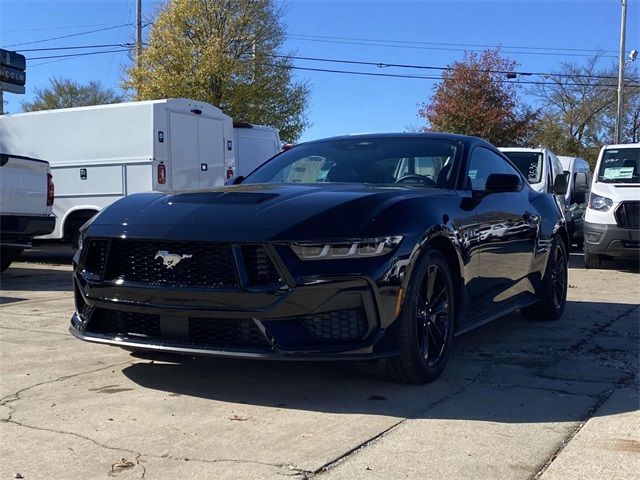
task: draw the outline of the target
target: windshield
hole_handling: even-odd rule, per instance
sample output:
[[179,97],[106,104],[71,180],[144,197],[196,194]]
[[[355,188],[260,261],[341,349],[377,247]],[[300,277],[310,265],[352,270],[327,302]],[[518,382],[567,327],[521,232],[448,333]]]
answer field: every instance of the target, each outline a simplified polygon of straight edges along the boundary
[[613,149],[605,149],[600,165],[598,173],[598,182],[611,183],[640,183],[640,147],[635,148]]
[[455,142],[427,139],[405,138],[350,138],[301,144],[282,153],[255,170],[242,183],[352,183],[385,184],[402,183],[424,187],[450,187],[455,181],[458,160],[459,144]]
[[540,182],[542,178],[543,163],[543,158],[542,153],[534,152],[522,152],[508,151],[503,153],[507,156],[523,175],[527,178],[528,182],[532,184]]

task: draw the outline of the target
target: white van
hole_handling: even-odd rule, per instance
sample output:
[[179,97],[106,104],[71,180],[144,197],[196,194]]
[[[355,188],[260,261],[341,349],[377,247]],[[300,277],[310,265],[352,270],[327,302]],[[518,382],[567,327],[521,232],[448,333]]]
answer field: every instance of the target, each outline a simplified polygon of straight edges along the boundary
[[[509,148],[498,148],[504,155],[508,157],[511,161],[525,177],[527,179],[533,190],[542,193],[549,193],[554,194],[569,226],[574,223],[573,214],[565,200],[565,193],[558,194],[555,192],[565,192],[567,178],[559,159],[552,151],[546,148],[507,147]],[[573,240],[570,236],[570,244]]]
[[557,156],[567,177],[567,192],[565,196],[565,202],[570,212],[571,221],[568,226],[571,238],[581,247],[584,238],[583,231],[584,215],[586,211],[589,187],[591,180],[591,173],[589,163],[585,160],[579,157]]
[[594,172],[588,206],[585,214],[584,233],[585,267],[590,268],[599,268],[604,257],[615,257],[640,258],[640,144],[630,144],[608,145],[602,148]]
[[282,150],[282,146],[277,129],[270,127],[241,122],[234,122],[234,134],[236,158],[236,175],[246,176],[259,166]]
[[127,194],[150,191],[179,192],[203,189],[223,185],[225,180],[236,173],[233,120],[218,108],[206,103],[185,99],[167,99],[43,111],[0,116],[0,151],[28,157],[48,159],[56,184],[56,198],[53,211],[56,217],[56,225],[53,233],[42,238],[77,240],[78,227],[99,211]]

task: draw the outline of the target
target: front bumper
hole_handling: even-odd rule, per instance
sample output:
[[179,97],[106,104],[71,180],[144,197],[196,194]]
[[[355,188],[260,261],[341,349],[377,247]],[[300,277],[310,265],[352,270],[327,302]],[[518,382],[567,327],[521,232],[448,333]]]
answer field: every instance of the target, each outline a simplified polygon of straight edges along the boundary
[[36,236],[49,234],[55,229],[55,219],[54,215],[44,216],[1,215],[0,218],[0,244],[4,246],[27,248],[31,246],[30,241]]
[[[76,311],[71,320],[70,332],[81,340],[136,350],[147,350],[185,354],[268,359],[352,359],[377,358],[397,354],[395,331],[396,304],[400,288],[399,281],[376,282],[372,279],[391,276],[387,272],[398,270],[397,258],[377,259],[354,268],[345,261],[337,260],[345,273],[336,275],[327,262],[297,263],[290,257],[286,267],[282,261],[283,252],[279,255],[269,247],[273,259],[278,264],[283,281],[265,288],[245,288],[242,284],[237,288],[220,289],[184,287],[170,288],[95,277],[77,264],[74,275]],[[74,262],[81,262],[81,256],[77,255]]]
[[584,222],[584,248],[586,252],[593,254],[600,254],[615,257],[633,258],[640,256],[640,229],[623,228],[616,225]]

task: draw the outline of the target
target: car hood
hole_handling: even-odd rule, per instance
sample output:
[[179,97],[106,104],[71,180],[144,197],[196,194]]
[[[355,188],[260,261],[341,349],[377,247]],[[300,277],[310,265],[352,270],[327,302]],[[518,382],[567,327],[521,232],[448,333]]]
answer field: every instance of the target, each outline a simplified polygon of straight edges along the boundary
[[640,191],[640,184],[626,183],[613,183],[597,182],[592,185],[592,192],[598,195],[604,196],[612,199],[616,202],[638,200]]
[[386,221],[376,223],[376,219],[382,212],[404,200],[417,197],[434,197],[454,194],[440,189],[424,189],[407,186],[376,186],[355,184],[291,185],[265,185],[256,184],[225,187],[201,192],[170,194],[151,193],[132,195],[117,202],[103,211],[91,225],[91,235],[128,236],[137,238],[200,239],[205,238],[216,241],[245,241],[325,239],[380,235],[402,234]]

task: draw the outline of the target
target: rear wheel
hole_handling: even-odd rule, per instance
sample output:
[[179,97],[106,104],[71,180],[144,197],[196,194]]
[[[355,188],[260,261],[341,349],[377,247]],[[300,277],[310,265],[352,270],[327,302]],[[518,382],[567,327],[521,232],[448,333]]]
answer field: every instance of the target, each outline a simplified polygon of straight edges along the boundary
[[442,254],[436,250],[428,250],[418,261],[408,287],[402,311],[398,319],[399,325],[399,355],[386,360],[386,370],[391,379],[407,383],[419,384],[432,382],[440,376],[446,365],[451,349],[455,317],[453,281],[450,268]]
[[16,249],[11,247],[0,247],[0,272],[3,272],[8,269],[16,255]]
[[584,264],[587,269],[597,269],[601,268],[602,264],[602,255],[590,253],[586,251],[584,253]]
[[568,283],[568,258],[567,249],[563,240],[558,234],[553,238],[552,249],[549,255],[546,271],[539,291],[540,301],[521,310],[524,316],[531,319],[540,320],[556,320],[561,317],[565,309]]

